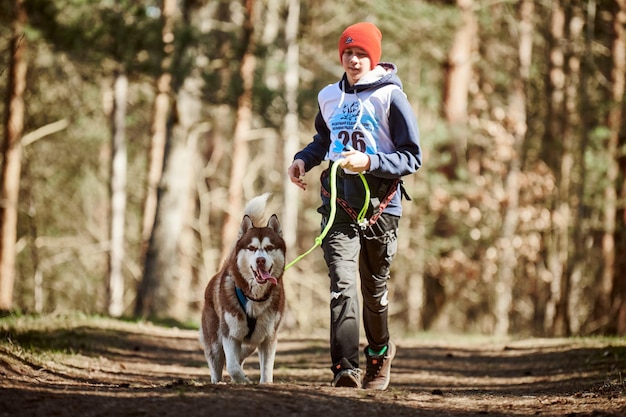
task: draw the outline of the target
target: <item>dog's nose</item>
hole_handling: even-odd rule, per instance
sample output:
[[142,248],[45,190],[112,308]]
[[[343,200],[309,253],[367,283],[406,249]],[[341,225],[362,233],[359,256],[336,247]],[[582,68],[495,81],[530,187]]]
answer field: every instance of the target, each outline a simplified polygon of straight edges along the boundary
[[263,257],[257,257],[256,262],[258,268],[260,268],[264,269],[266,265],[266,259]]

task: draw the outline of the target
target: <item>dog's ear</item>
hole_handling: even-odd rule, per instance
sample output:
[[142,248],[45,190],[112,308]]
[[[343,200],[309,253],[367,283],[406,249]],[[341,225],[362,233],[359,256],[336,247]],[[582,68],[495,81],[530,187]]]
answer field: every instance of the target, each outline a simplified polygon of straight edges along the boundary
[[267,227],[271,228],[273,230],[281,236],[282,236],[282,229],[279,222],[278,218],[276,214],[273,214],[270,218],[268,222]]
[[240,226],[238,238],[239,239],[251,228],[253,227],[253,223],[251,219],[248,215],[244,215]]

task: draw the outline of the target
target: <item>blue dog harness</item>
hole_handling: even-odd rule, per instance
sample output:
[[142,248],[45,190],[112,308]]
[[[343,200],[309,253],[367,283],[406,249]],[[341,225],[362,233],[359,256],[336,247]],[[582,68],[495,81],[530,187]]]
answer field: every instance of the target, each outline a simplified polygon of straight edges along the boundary
[[247,313],[246,307],[249,300],[245,295],[243,291],[239,287],[235,287],[237,298],[240,304],[243,309],[246,316],[248,329],[248,333],[245,337],[248,341],[251,337],[255,329],[257,320],[249,315]]

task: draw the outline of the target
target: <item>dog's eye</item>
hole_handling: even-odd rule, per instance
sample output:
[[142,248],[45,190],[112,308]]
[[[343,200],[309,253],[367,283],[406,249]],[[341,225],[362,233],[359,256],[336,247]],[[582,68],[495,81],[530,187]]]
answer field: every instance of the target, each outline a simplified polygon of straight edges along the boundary
[[253,252],[257,251],[257,247],[253,245],[249,245],[247,248],[248,250]]
[[272,245],[267,245],[265,248],[266,251],[271,251],[275,249],[276,248]]

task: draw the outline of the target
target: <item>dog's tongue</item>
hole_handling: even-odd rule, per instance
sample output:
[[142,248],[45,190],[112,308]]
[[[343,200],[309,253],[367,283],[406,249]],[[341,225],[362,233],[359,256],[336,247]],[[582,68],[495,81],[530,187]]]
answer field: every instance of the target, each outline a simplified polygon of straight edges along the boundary
[[259,268],[258,270],[259,274],[263,280],[264,281],[268,281],[272,282],[273,285],[277,285],[277,280],[275,277],[271,276],[269,272],[265,270]]

